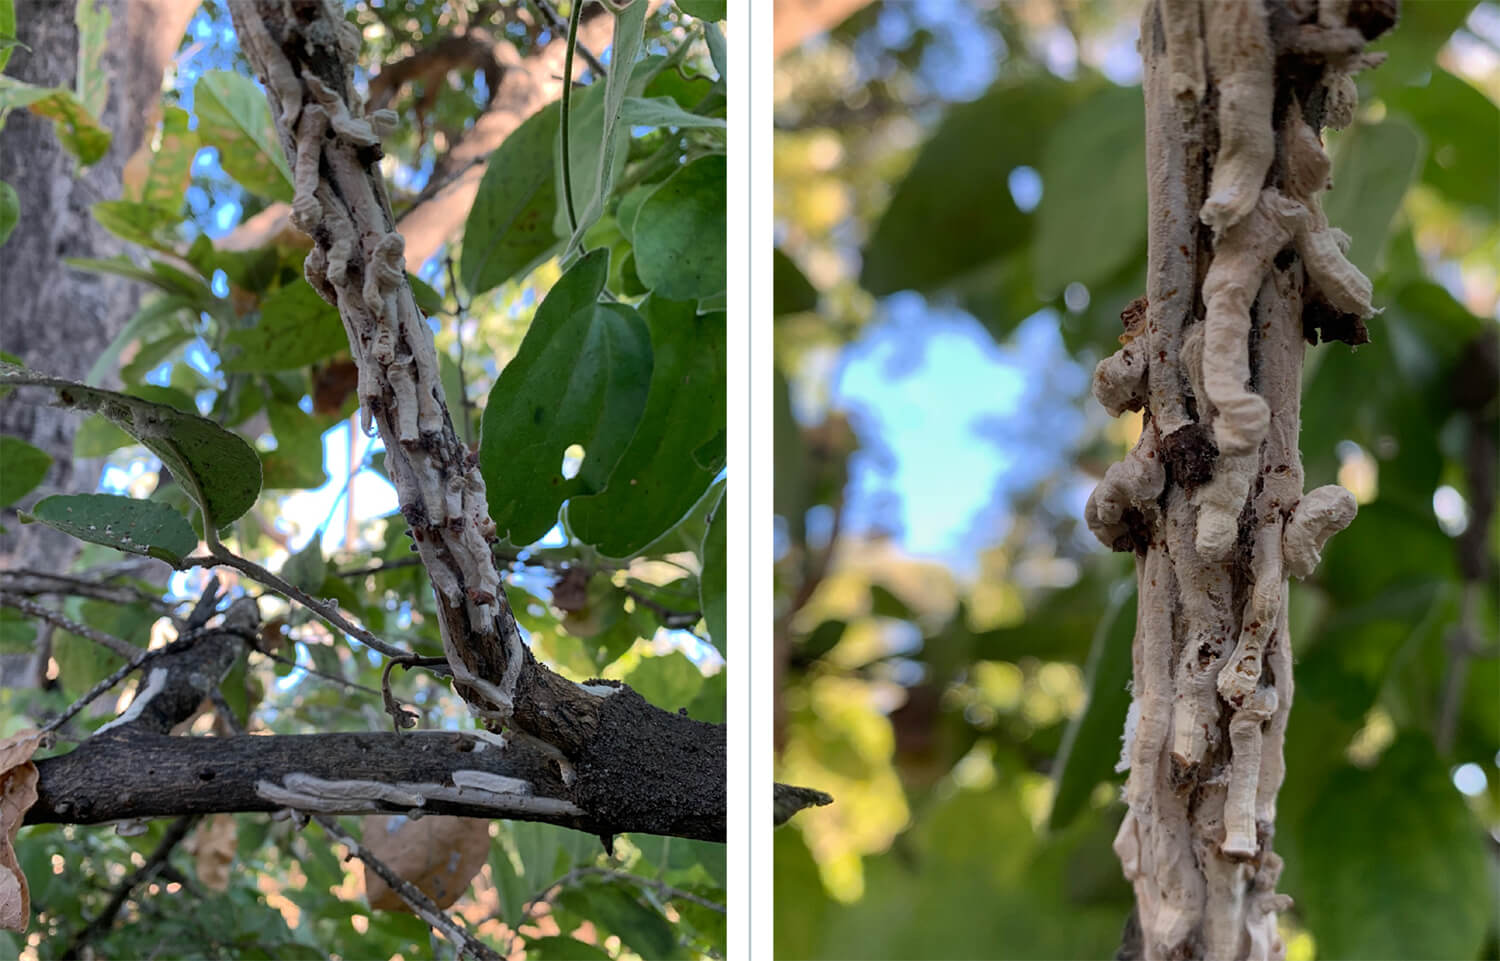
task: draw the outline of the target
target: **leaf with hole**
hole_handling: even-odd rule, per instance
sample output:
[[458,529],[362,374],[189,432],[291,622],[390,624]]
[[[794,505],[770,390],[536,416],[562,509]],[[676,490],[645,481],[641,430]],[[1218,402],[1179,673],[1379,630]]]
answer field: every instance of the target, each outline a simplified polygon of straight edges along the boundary
[[[645,409],[652,371],[650,335],[645,321],[628,305],[598,303],[608,270],[608,251],[599,249],[586,255],[560,278],[540,305],[514,359],[501,372],[492,388],[481,426],[480,467],[486,483],[490,511],[499,531],[518,546],[538,539],[556,523],[559,506],[570,496],[600,492],[627,447]],[[564,452],[572,445],[582,445],[585,456],[576,475],[568,479],[561,474]]]
[[83,540],[131,553],[157,558],[177,567],[197,546],[198,539],[186,517],[165,504],[110,494],[52,495],[38,502],[30,513],[29,518]]

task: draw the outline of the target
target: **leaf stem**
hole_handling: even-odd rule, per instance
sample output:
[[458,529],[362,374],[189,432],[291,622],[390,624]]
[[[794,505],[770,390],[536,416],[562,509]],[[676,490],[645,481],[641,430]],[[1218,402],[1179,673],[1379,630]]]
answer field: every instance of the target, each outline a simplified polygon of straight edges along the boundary
[[563,75],[564,85],[561,98],[561,156],[565,203],[571,233],[577,233],[578,221],[573,197],[570,152],[570,106],[573,81],[573,63],[577,40],[577,31],[583,4],[582,0],[573,0],[569,15]]

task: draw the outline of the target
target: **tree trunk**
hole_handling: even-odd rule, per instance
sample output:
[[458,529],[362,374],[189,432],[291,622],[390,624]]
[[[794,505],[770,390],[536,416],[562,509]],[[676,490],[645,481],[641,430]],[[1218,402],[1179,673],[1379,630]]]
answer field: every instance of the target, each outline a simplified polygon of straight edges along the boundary
[[1328,226],[1318,199],[1330,171],[1318,131],[1348,123],[1355,103],[1350,73],[1374,64],[1362,47],[1394,22],[1394,2],[1286,0],[1153,0],[1144,11],[1140,44],[1144,63],[1150,223],[1147,297],[1125,313],[1127,343],[1095,371],[1094,394],[1112,414],[1143,409],[1143,431],[1135,450],[1108,471],[1086,508],[1090,527],[1106,545],[1136,553],[1139,606],[1133,652],[1133,701],[1126,729],[1128,811],[1114,845],[1137,897],[1121,957],[1242,959],[1282,957],[1275,917],[1291,900],[1275,891],[1283,863],[1273,850],[1276,796],[1283,777],[1282,743],[1293,690],[1287,607],[1288,576],[1310,574],[1326,539],[1353,519],[1356,504],[1343,488],[1323,487],[1305,494],[1298,441],[1303,338],[1365,343],[1371,284],[1342,255],[1348,238]]
[[[17,190],[21,219],[0,255],[0,286],[5,306],[0,315],[0,347],[40,370],[81,381],[93,362],[121,331],[139,301],[139,286],[123,277],[81,273],[62,263],[65,257],[105,258],[124,252],[126,246],[92,219],[88,208],[95,202],[120,198],[124,165],[141,143],[157,106],[164,67],[174,54],[198,0],[98,0],[111,17],[107,47],[98,67],[108,79],[109,95],[100,122],[113,135],[108,153],[99,162],[81,170],[53,133],[52,121],[23,109],[11,111],[0,134],[0,175]],[[20,0],[16,10],[18,40],[6,73],[31,84],[72,88],[76,82],[79,40],[72,3],[58,0]],[[25,440],[52,456],[53,464],[35,496],[93,489],[97,480],[98,462],[74,462],[71,445],[77,418],[62,410],[25,401],[13,393],[0,399],[0,433]],[[20,526],[11,514],[3,522],[9,533],[0,536],[0,567],[25,567],[45,571],[63,571],[79,549],[77,540],[42,524]],[[0,667],[0,677],[25,683],[37,659],[27,656]]]

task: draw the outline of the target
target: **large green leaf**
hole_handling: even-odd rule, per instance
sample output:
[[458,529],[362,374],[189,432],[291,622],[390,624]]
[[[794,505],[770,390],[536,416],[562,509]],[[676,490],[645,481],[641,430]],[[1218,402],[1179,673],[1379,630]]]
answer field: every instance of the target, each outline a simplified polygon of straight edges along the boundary
[[1048,826],[1055,831],[1067,828],[1086,807],[1097,784],[1113,777],[1130,698],[1128,686],[1132,668],[1132,649],[1135,625],[1135,590],[1120,591],[1097,630],[1085,668],[1088,699],[1082,711],[1070,722],[1052,771],[1056,787]]
[[[629,443],[646,405],[652,366],[649,328],[629,306],[598,303],[608,270],[608,251],[591,251],[558,280],[541,304],[515,358],[502,371],[490,393],[482,424],[480,467],[486,482],[490,510],[499,530],[517,544],[530,543],[545,534],[556,521],[559,505],[571,495],[600,492]],[[562,475],[563,454],[574,443],[583,446],[585,457],[577,474],[570,479]]]
[[1007,180],[1017,166],[1037,167],[1052,126],[1075,96],[1075,87],[1046,79],[995,88],[976,101],[952,106],[895,191],[864,252],[860,284],[877,297],[906,289],[932,291],[1028,241],[1031,218],[1015,205]]
[[627,97],[622,104],[620,118],[622,123],[633,126],[672,127],[683,129],[706,128],[725,128],[725,119],[697,114],[684,109],[672,97]]
[[15,46],[20,45],[16,39],[16,24],[13,0],[0,0],[0,69],[4,68],[8,61]]
[[79,37],[75,87],[80,103],[94,116],[101,116],[108,100],[109,82],[104,60],[108,42],[108,32],[112,17],[110,9],[97,0],[76,0],[74,18]]
[[725,155],[713,154],[699,158],[673,174],[643,203],[634,223],[636,265],[641,281],[660,297],[673,300],[699,300],[725,291],[727,271]]
[[715,507],[700,553],[700,605],[708,629],[709,637],[721,654],[727,656],[727,494]]
[[191,177],[191,165],[201,144],[197,132],[190,129],[190,115],[180,107],[164,105],[160,138],[151,159],[149,168],[136,197],[140,202],[175,214],[183,209],[185,192]]
[[276,449],[263,455],[264,473],[263,486],[267,489],[301,488],[306,489],[321,487],[328,479],[324,466],[323,433],[331,426],[329,418],[309,415],[293,404],[274,401],[268,405],[267,414],[272,432],[277,441]]
[[1368,82],[1381,96],[1420,78],[1433,69],[1438,52],[1456,30],[1463,26],[1470,12],[1477,5],[1477,0],[1417,0],[1400,4],[1399,20],[1395,28],[1378,38],[1371,50],[1387,52],[1388,58],[1378,69],[1361,75],[1362,86]]
[[490,158],[465,225],[459,268],[464,284],[472,294],[483,293],[514,277],[545,257],[559,244],[552,227],[558,202],[555,184],[553,144],[559,121],[559,105],[554,102],[530,117],[506,138],[500,147]]
[[[54,635],[52,654],[58,665],[58,679],[66,696],[73,699],[88,690],[123,664],[124,660],[119,654],[88,639],[66,631],[59,631]],[[156,619],[156,613],[146,606],[137,604],[125,605],[109,602],[89,600],[69,603],[65,610],[76,621],[89,625],[145,650],[150,626]]]
[[1449,959],[1477,957],[1493,918],[1494,888],[1485,851],[1485,834],[1450,781],[1428,737],[1408,732],[1400,736],[1370,771],[1347,767],[1334,775],[1309,811],[1300,832],[1306,880],[1297,902],[1316,940],[1320,959]]
[[1034,254],[1035,282],[1045,295],[1057,295],[1070,282],[1079,282],[1091,287],[1108,278],[1142,249],[1146,234],[1147,195],[1142,97],[1139,88],[1106,87],[1068,113],[1052,132],[1041,159],[1043,194],[1038,208]]
[[15,437],[0,436],[0,507],[12,504],[40,484],[52,461],[52,456],[32,445]]
[[634,554],[671,528],[692,508],[717,472],[699,467],[693,452],[725,429],[725,313],[696,314],[693,303],[665,301],[653,296],[641,305],[640,312],[649,327],[652,345],[652,369],[650,390],[640,424],[600,494],[573,499],[568,508],[569,528],[581,539],[612,558]]
[[1438,189],[1448,199],[1493,219],[1496,215],[1495,185],[1500,182],[1500,150],[1496,149],[1497,136],[1500,132],[1500,107],[1469,83],[1440,68],[1434,68],[1428,85],[1399,88],[1387,96],[1388,106],[1413,120],[1427,139],[1429,147],[1422,174],[1423,181]]
[[38,502],[30,513],[31,518],[81,539],[123,551],[156,558],[176,566],[196,548],[198,539],[187,519],[166,504],[115,495],[97,494],[53,495]]
[[253,328],[231,330],[225,341],[240,350],[222,362],[225,372],[257,372],[301,368],[326,358],[347,347],[347,337],[337,309],[328,303],[304,280],[299,278],[276,291],[262,302],[259,321]]
[[239,437],[203,417],[121,393],[93,388],[71,381],[46,376],[14,365],[0,363],[0,384],[41,386],[55,389],[59,405],[103,415],[151,450],[186,488],[216,528],[222,528],[246,512],[254,504],[261,487],[261,463],[254,450]]
[[675,712],[688,706],[694,699],[703,685],[704,678],[700,669],[679,650],[666,655],[643,657],[624,679],[639,695],[664,710]]
[[1324,196],[1324,208],[1331,224],[1344,230],[1352,238],[1349,259],[1368,276],[1374,276],[1378,271],[1392,221],[1410,184],[1421,168],[1424,144],[1420,134],[1406,122],[1392,118],[1379,124],[1354,126],[1339,137],[1333,169],[1334,188]]
[[265,198],[290,202],[293,196],[292,177],[286,162],[265,95],[248,76],[223,70],[205,72],[194,87],[194,108],[199,120],[198,135],[204,145],[217,148],[221,165],[228,174],[249,191]]

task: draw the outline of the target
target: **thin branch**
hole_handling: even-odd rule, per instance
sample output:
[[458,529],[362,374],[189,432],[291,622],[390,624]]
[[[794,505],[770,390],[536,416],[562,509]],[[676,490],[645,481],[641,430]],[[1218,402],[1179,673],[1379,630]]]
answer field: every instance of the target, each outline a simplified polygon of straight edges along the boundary
[[312,818],[331,836],[349,849],[349,857],[357,857],[379,876],[412,909],[415,914],[439,932],[462,953],[482,961],[502,961],[501,956],[476,937],[466,932],[459,924],[412,884],[404,879],[339,826],[335,818],[322,814],[312,814]]
[[63,958],[77,958],[84,947],[96,937],[108,931],[134,889],[149,881],[165,867],[172,852],[185,838],[197,820],[197,816],[184,816],[174,821],[157,847],[142,866],[128,875],[118,884],[105,908],[74,937],[62,953]]
[[75,716],[85,707],[121,682],[124,678],[158,656],[174,649],[174,644],[153,650],[141,651],[137,656],[98,683],[75,701],[59,715],[41,728],[41,732],[45,733],[57,730]]
[[449,288],[454,298],[456,307],[455,320],[455,338],[458,349],[457,367],[459,382],[460,403],[463,416],[461,439],[467,444],[473,444],[471,435],[473,414],[472,405],[468,396],[467,383],[464,367],[465,361],[465,350],[463,332],[464,323],[467,318],[468,305],[459,297],[458,284],[453,258],[449,255],[444,258],[449,281]]
[[184,567],[208,567],[223,565],[239,571],[260,583],[269,590],[304,606],[331,627],[353,637],[369,647],[389,657],[411,657],[414,653],[381,640],[368,630],[354,624],[342,615],[337,608],[311,596],[260,565],[234,554],[221,544],[211,528],[206,530],[211,556],[192,556],[181,562]]
[[[276,663],[293,667],[308,674],[337,684],[347,689],[360,691],[379,697],[381,692],[369,687],[300,663],[299,661],[276,654],[257,650],[254,652]],[[387,663],[397,663],[395,660]]]
[[92,641],[129,660],[141,653],[141,649],[115,636],[75,621],[61,613],[36,602],[4,591],[0,591],[0,605],[16,609]]
[[34,596],[40,595],[77,596],[119,604],[144,604],[166,616],[175,616],[175,606],[161,598],[132,585],[115,585],[77,577],[30,570],[0,570],[0,589],[17,595]]

